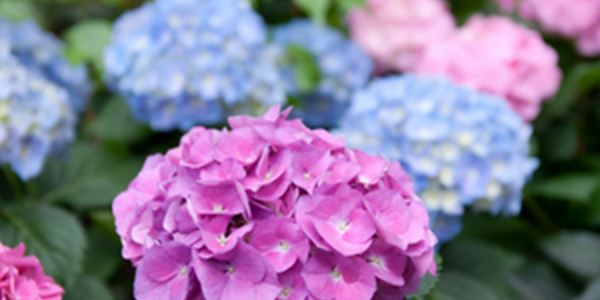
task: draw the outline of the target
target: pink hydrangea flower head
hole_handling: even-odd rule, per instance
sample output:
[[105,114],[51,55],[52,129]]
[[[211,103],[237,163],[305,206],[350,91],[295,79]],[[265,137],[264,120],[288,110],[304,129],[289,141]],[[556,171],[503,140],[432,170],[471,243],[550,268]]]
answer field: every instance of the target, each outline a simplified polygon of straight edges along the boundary
[[366,8],[357,8],[351,11],[347,17],[352,39],[367,51],[375,59],[379,71],[397,70],[404,71],[411,69],[423,50],[432,42],[449,34],[455,30],[455,22],[444,1],[440,0],[369,0]]
[[481,91],[504,97],[515,111],[528,121],[533,120],[539,113],[541,102],[553,96],[558,90],[562,76],[561,72],[558,66],[558,55],[550,46],[546,45],[539,34],[503,17],[485,17],[477,15],[471,18],[466,25],[454,34],[439,40],[427,49],[415,67],[414,71],[421,74],[440,75],[459,83]]
[[230,118],[231,129],[216,130],[196,127],[182,137],[180,145],[163,155],[150,156],[138,175],[124,192],[115,199],[113,206],[117,229],[123,244],[123,256],[136,265],[135,295],[138,300],[170,299],[177,300],[238,300],[241,294],[246,300],[343,300],[369,300],[375,297],[402,297],[415,291],[422,276],[427,272],[435,274],[434,249],[437,240],[430,230],[427,212],[414,192],[412,183],[398,163],[391,163],[382,158],[346,148],[344,142],[323,130],[310,130],[299,120],[285,120],[290,111],[280,112],[279,107],[274,107],[261,118],[242,116]]
[[591,57],[600,55],[600,12],[598,15],[597,21],[594,26],[581,35],[577,41],[577,46],[581,54]]
[[527,20],[535,22],[541,26],[545,31],[574,39],[581,54],[589,56],[600,55],[600,0],[522,0],[518,1],[510,0],[496,0],[504,11],[510,12],[516,10],[519,15]]
[[12,248],[8,247],[0,243],[0,299],[49,300],[61,300],[64,293],[63,288],[56,284],[51,277],[45,275],[42,267],[38,259],[34,256],[24,256],[26,249],[24,243]]

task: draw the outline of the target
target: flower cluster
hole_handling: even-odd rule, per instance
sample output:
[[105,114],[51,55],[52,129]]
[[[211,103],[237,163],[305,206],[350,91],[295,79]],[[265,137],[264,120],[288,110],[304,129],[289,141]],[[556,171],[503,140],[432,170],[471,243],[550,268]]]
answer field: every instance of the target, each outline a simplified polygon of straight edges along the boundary
[[398,299],[416,290],[420,279],[427,271],[436,274],[432,251],[437,239],[429,229],[429,219],[424,206],[414,193],[412,183],[397,162],[389,162],[380,157],[345,148],[344,142],[323,130],[310,130],[299,120],[285,120],[291,110],[279,114],[279,107],[274,107],[261,118],[239,116],[228,119],[232,130],[218,130],[195,127],[183,137],[179,146],[162,155],[151,156],[126,191],[117,196],[113,204],[117,230],[122,240],[124,258],[131,260],[137,267],[134,292],[137,299],[182,299],[233,300],[242,296],[248,300],[300,299],[336,299],[343,300]]
[[76,112],[81,112],[86,108],[91,89],[88,79],[86,68],[82,66],[74,67],[62,56],[63,46],[59,40],[51,34],[45,32],[33,21],[25,21],[14,23],[0,19],[0,44],[4,47],[8,46],[11,52],[19,61],[19,63],[27,67],[33,72],[65,90],[68,94],[69,103]]
[[[374,81],[365,89],[355,94],[350,109],[342,121],[340,132],[344,137],[349,147],[355,147],[370,153],[379,153],[393,161],[399,161],[415,183],[415,189],[433,218],[442,222],[453,223],[447,216],[460,216],[466,205],[472,205],[474,209],[488,211],[493,214],[516,215],[521,209],[521,191],[527,179],[537,166],[537,160],[528,157],[528,140],[533,129],[513,112],[501,98],[463,88],[443,79],[405,75],[387,77]],[[456,232],[456,228],[447,231]]]
[[25,252],[25,245],[21,244],[12,249],[0,243],[0,299],[25,299],[48,300],[61,300],[64,291],[60,286],[56,284],[52,278],[45,275],[42,267],[38,259],[33,256],[24,256]]
[[563,36],[575,39],[579,50],[583,55],[592,56],[600,55],[600,0],[520,0],[516,3],[512,0],[496,0],[505,11],[510,11],[517,10],[520,16],[528,20],[534,21],[538,23],[546,30],[550,32],[559,34]]
[[378,71],[383,72],[391,70],[406,71],[413,67],[426,47],[435,40],[440,39],[454,32],[456,24],[444,0],[368,0],[366,8],[356,8],[348,14],[348,23],[353,40],[361,46],[373,57],[377,64]]
[[227,115],[236,112],[264,112],[270,105],[283,103],[285,99],[285,86],[275,65],[263,51],[266,43],[266,28],[260,16],[254,13],[246,0],[158,0],[123,15],[115,24],[111,43],[105,52],[106,81],[126,99],[137,119],[149,123],[153,129],[162,131],[178,128],[185,130],[196,124],[214,125],[224,122]]
[[[281,72],[286,80],[287,92],[292,95],[299,98],[302,102],[293,112],[294,116],[302,117],[305,123],[312,127],[330,127],[335,125],[347,107],[349,102],[350,96],[354,90],[364,87],[368,81],[373,71],[373,63],[367,54],[355,44],[333,29],[309,20],[299,19],[275,28],[273,34],[273,43],[272,48],[281,68]],[[297,47],[308,53],[313,59],[318,69],[319,76],[313,90],[303,91],[299,86],[295,72],[295,64],[289,54],[290,47]]]
[[511,107],[527,121],[531,121],[538,115],[542,101],[554,95],[559,87],[562,75],[558,65],[558,55],[550,46],[546,45],[539,34],[513,22],[509,19],[502,17],[490,17],[474,16],[459,30],[454,34],[438,40],[427,48],[414,68],[414,73],[442,75],[456,82],[481,91],[504,97],[509,102]]
[[65,90],[44,78],[37,72],[20,64],[19,60],[10,54],[7,48],[0,49],[0,163],[9,163],[21,179],[26,180],[38,175],[41,171],[46,157],[50,154],[60,154],[67,144],[74,140],[74,129],[76,122],[75,114],[69,103],[69,94]]

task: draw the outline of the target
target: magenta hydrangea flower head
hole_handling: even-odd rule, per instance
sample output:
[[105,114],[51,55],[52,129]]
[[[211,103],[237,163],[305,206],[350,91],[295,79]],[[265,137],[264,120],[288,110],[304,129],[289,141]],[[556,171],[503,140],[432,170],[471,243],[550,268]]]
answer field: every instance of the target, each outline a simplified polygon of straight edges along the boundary
[[453,18],[444,0],[368,0],[366,7],[355,8],[348,14],[347,19],[352,39],[367,51],[377,63],[377,67],[380,72],[393,70],[406,71],[412,68],[423,51],[429,44],[450,34],[457,29]]
[[589,56],[595,56],[600,55],[600,0],[521,0],[517,1],[509,0],[496,0],[504,11],[516,11],[523,18],[537,23],[545,30],[549,32],[561,35],[565,37],[575,39],[579,52],[584,55]]
[[466,25],[455,33],[437,41],[428,47],[414,69],[416,73],[428,75],[441,75],[457,83],[485,92],[504,97],[513,109],[527,121],[533,120],[539,113],[542,101],[548,99],[556,93],[559,87],[562,75],[558,65],[558,55],[550,46],[546,45],[539,34],[504,17],[485,17],[477,15],[471,18]]
[[42,267],[38,259],[33,256],[24,256],[26,248],[24,244],[20,244],[14,248],[7,247],[0,242],[0,299],[21,299],[50,300],[61,300],[64,293],[63,288],[56,284],[52,278],[45,275]]
[[229,119],[230,129],[215,130],[198,127],[191,129],[181,140],[180,145],[163,155],[159,154],[149,157],[138,175],[113,203],[117,231],[123,243],[122,255],[136,266],[135,297],[141,300],[167,299],[180,300],[238,300],[241,294],[246,300],[332,300],[400,299],[418,288],[420,278],[427,272],[435,274],[434,249],[437,240],[429,228],[428,215],[420,199],[415,195],[412,182],[397,163],[346,148],[344,142],[323,130],[310,130],[299,120],[285,120],[292,109],[280,112],[279,107],[273,107],[262,117],[237,116]]

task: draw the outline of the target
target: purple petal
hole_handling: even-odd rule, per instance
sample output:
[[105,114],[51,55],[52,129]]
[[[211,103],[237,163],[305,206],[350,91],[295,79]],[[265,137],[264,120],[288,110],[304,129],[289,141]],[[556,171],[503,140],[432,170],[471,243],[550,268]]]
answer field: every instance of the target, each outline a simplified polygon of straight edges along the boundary
[[187,166],[193,168],[200,168],[210,163],[214,160],[213,149],[213,135],[211,130],[207,130],[202,127],[195,127],[182,137],[181,144],[182,151],[181,156],[181,165]]
[[231,216],[249,211],[249,206],[247,197],[240,184],[236,182],[225,182],[215,185],[198,183],[195,189],[190,203],[193,208],[195,213],[201,215],[227,215]]
[[255,162],[259,157],[266,145],[263,139],[257,135],[253,128],[249,127],[240,128],[231,132],[216,143],[215,150],[215,156],[218,161],[223,161],[229,158],[233,158],[243,165],[247,166]]

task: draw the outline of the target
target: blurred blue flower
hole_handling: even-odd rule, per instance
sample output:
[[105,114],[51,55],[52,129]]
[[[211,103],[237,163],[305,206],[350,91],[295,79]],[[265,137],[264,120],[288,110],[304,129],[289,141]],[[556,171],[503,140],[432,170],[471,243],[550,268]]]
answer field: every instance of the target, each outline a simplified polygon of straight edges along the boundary
[[439,243],[435,246],[439,247],[441,244],[451,240],[461,232],[463,227],[462,222],[460,216],[452,215],[445,214],[440,212],[429,212],[430,218],[430,227],[438,239]]
[[398,160],[414,180],[416,190],[429,211],[441,220],[439,224],[451,224],[452,228],[438,229],[450,236],[456,234],[457,225],[451,218],[462,214],[466,205],[478,211],[488,211],[493,214],[517,215],[521,208],[521,191],[526,181],[538,165],[538,160],[528,157],[529,148],[528,141],[533,128],[525,123],[499,98],[460,87],[444,79],[406,75],[385,77],[374,81],[367,87],[354,94],[351,107],[341,121],[340,132],[344,137],[349,147],[358,148],[370,153],[379,153],[391,160]]
[[17,22],[11,22],[0,18],[0,42],[4,47],[8,47],[11,53],[18,59],[20,64],[29,68],[31,72],[35,72],[41,76],[64,89],[68,94],[68,99],[71,105],[76,112],[81,112],[86,108],[91,90],[86,68],[82,65],[75,67],[70,64],[63,55],[63,45],[56,37],[49,33],[45,32],[32,20]]
[[261,17],[254,12],[246,0],[157,0],[125,14],[115,22],[111,45],[105,50],[106,80],[113,89],[124,97],[132,109],[134,115],[139,121],[149,123],[156,131],[165,131],[177,128],[185,130],[196,124],[213,125],[224,122],[227,115],[242,113],[257,114],[276,104],[283,104],[285,100],[285,88],[283,80],[270,56],[264,51],[267,32]]
[[[298,19],[276,27],[273,32],[272,47],[286,82],[287,92],[303,102],[292,111],[292,115],[303,118],[305,123],[313,127],[334,127],[349,105],[351,94],[356,90],[365,86],[373,71],[373,62],[365,52],[355,44],[334,29],[310,20]],[[289,50],[290,46],[298,47],[309,53],[318,67],[319,77],[312,91],[304,91],[298,84],[293,60],[290,56]]]
[[10,164],[15,173],[23,180],[27,180],[38,175],[41,171],[45,160],[48,155],[60,155],[74,138],[76,121],[75,113],[69,102],[69,94],[67,90],[42,76],[37,72],[29,67],[22,65],[19,59],[10,54],[8,47],[0,48],[0,164]]

